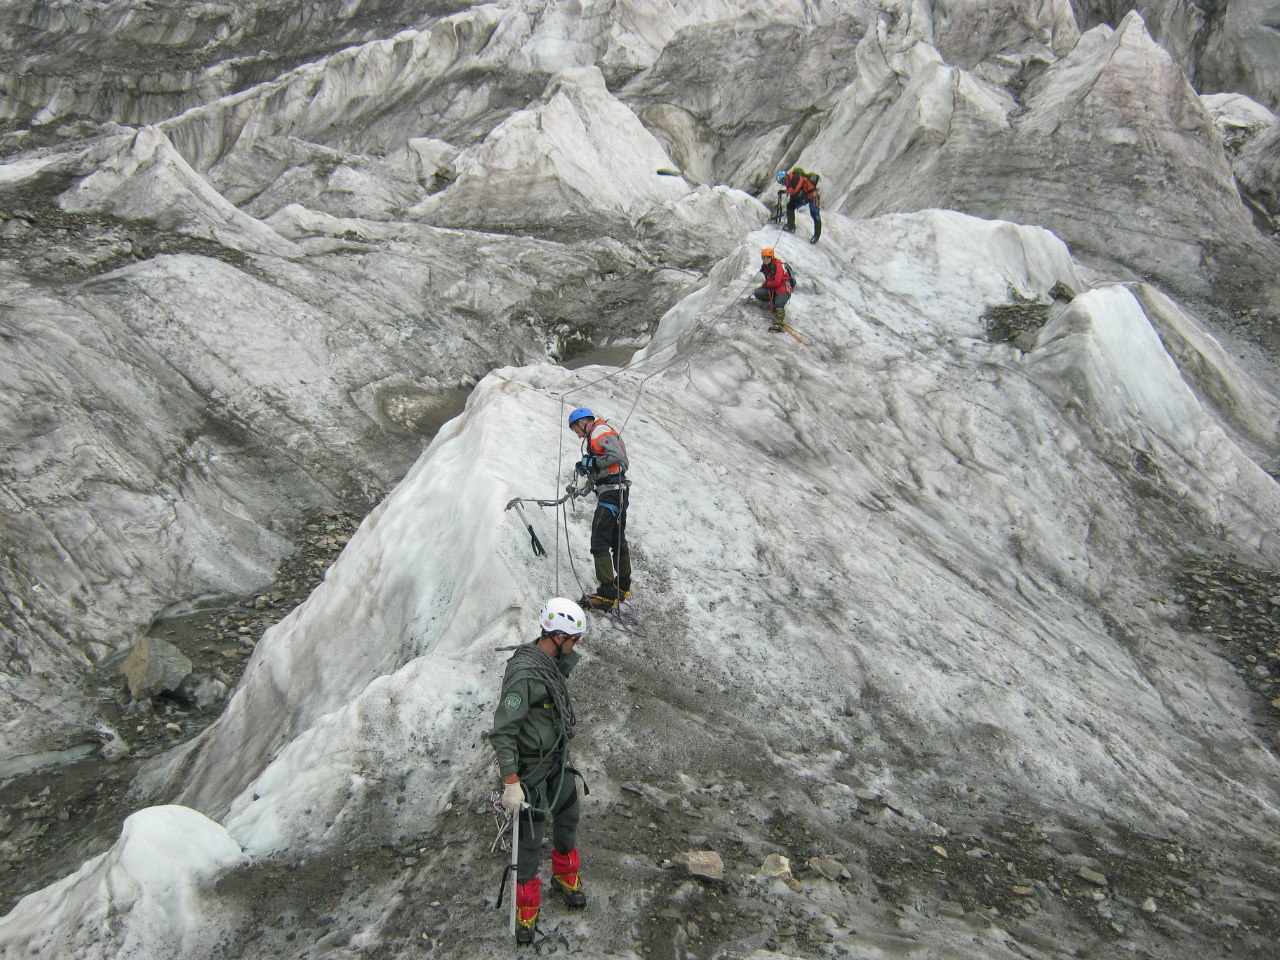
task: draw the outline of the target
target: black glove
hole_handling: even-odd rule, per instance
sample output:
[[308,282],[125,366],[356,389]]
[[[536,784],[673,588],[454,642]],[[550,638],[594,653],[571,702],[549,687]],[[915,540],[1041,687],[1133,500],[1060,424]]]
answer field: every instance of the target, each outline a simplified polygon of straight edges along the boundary
[[780,201],[785,195],[786,191],[783,189],[779,189],[777,192],[777,196]]
[[575,473],[579,476],[588,476],[590,472],[594,470],[595,466],[595,457],[588,455],[584,455],[581,459],[575,466]]

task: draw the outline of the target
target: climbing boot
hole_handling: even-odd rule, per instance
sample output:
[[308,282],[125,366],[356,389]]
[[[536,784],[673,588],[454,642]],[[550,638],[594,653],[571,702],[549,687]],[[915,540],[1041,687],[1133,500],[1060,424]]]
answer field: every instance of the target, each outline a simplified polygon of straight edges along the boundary
[[629,553],[624,553],[618,559],[618,594],[622,600],[629,599],[631,591],[631,577],[632,571]]
[[775,309],[773,316],[773,321],[769,329],[772,332],[780,332],[784,330],[785,320],[785,307],[780,307]]
[[516,943],[522,945],[531,945],[534,941],[536,923],[540,908],[540,876],[526,882],[516,884]]
[[579,859],[578,852],[575,848],[563,854],[553,849],[552,860],[553,881],[568,906],[572,908],[581,908],[585,906],[586,900],[579,874]]
[[822,223],[821,219],[816,219],[814,222],[814,230],[810,242],[816,244],[820,238],[822,231]]
[[587,594],[580,603],[590,606],[596,609],[609,609],[616,605],[618,598],[614,568],[610,554],[594,555],[594,566],[599,585],[594,593]]
[[612,610],[619,601],[617,589],[611,585],[600,587],[596,593],[585,594],[578,600],[579,606],[588,607],[598,610]]

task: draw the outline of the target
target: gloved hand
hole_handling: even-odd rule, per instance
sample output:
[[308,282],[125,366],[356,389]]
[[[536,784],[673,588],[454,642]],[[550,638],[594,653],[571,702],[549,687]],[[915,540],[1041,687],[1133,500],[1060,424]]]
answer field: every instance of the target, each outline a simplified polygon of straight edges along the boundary
[[778,198],[781,199],[785,196],[786,192],[785,189],[778,189],[777,194]]
[[590,472],[594,470],[595,464],[595,457],[588,455],[584,455],[581,459],[575,466],[575,473],[579,476],[588,476]]
[[524,790],[518,781],[514,783],[505,783],[501,802],[504,808],[513,815],[519,812],[525,801]]

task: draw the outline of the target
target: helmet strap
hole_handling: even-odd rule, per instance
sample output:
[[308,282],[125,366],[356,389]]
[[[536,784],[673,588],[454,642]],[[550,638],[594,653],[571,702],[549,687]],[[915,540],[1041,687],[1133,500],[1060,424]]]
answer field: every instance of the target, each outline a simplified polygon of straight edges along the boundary
[[554,658],[559,659],[563,654],[563,644],[569,639],[569,635],[563,633],[559,631],[553,632],[543,632],[542,638],[550,641],[555,648]]

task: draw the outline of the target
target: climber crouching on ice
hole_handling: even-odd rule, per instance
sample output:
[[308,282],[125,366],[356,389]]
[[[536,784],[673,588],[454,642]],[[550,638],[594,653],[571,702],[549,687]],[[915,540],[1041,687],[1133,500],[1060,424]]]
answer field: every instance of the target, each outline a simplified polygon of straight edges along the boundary
[[757,300],[768,302],[772,307],[773,321],[769,329],[772,333],[785,330],[785,308],[793,289],[793,283],[790,271],[784,263],[776,257],[774,248],[766,247],[761,250],[762,265],[760,271],[764,277],[764,284],[755,290],[753,295]]

